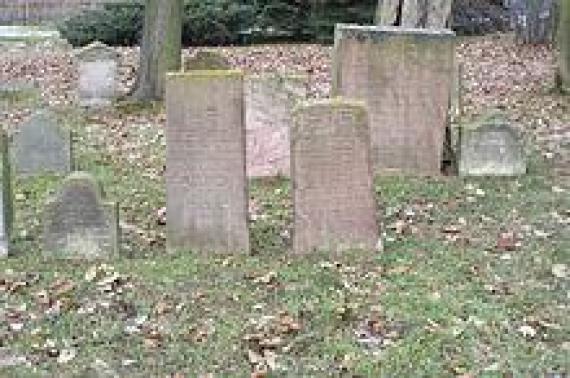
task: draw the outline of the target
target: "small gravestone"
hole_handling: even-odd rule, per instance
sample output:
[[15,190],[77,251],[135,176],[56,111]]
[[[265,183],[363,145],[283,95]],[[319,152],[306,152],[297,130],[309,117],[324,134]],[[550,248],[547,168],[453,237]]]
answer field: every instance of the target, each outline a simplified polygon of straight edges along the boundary
[[185,71],[202,70],[228,70],[232,68],[228,60],[222,55],[216,52],[212,51],[205,50],[201,50],[192,56],[185,59],[184,66]]
[[12,138],[12,164],[18,174],[26,176],[40,175],[46,173],[65,174],[71,171],[72,165],[71,136],[71,131],[60,126],[58,117],[50,111],[39,111],[32,116],[27,122],[22,125],[18,131]]
[[97,107],[110,105],[117,95],[118,63],[119,55],[115,50],[99,42],[95,42],[78,51],[75,56],[78,60],[79,64],[79,98],[81,106],[92,107]]
[[334,95],[357,99],[365,101],[369,109],[373,164],[376,173],[397,173],[423,175],[440,175],[445,133],[455,73],[455,34],[449,30],[441,30],[347,25],[337,24],[335,34],[333,88]]
[[199,252],[235,253],[249,251],[248,218],[247,212],[248,204],[245,158],[245,135],[243,93],[243,75],[236,71],[207,71],[167,74],[166,97],[167,126],[166,131],[167,152],[166,169],[167,230],[168,248],[174,250],[191,250]]
[[247,134],[247,172],[249,177],[290,176],[290,130],[292,126],[292,111],[297,102],[305,100],[307,96],[307,77],[302,75],[263,74],[248,76],[245,83],[246,124]]
[[493,114],[484,117],[469,125],[462,127],[460,131],[460,143],[459,174],[463,176],[514,176],[526,174],[526,162],[524,150],[518,133],[501,114]]
[[8,151],[8,139],[4,131],[0,129],[0,170],[1,180],[0,203],[0,257],[5,257],[9,255],[10,234],[12,223],[12,210],[11,181]]
[[314,250],[325,250],[333,252],[339,252],[351,249],[361,249],[374,252],[378,244],[378,236],[377,207],[374,194],[367,112],[363,103],[349,101],[341,99],[334,99],[310,103],[299,107],[295,111],[295,124],[291,137],[291,166],[293,187],[294,217],[293,250],[298,254],[310,253]]
[[89,259],[110,258],[118,255],[119,243],[118,208],[116,204],[103,202],[101,189],[93,177],[85,173],[77,172],[70,175],[64,182],[57,196],[46,203],[44,214],[44,255],[50,257],[76,259]]

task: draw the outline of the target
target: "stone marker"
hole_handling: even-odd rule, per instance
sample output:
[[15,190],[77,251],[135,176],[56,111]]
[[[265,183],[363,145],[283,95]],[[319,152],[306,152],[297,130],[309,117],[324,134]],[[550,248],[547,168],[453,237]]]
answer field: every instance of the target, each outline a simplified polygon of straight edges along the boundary
[[44,110],[35,113],[27,122],[22,125],[18,131],[12,138],[12,147],[11,151],[13,160],[12,164],[18,174],[26,176],[40,175],[45,173],[66,174],[72,170],[71,131],[60,126],[58,117],[54,113]]
[[185,59],[184,66],[184,71],[203,70],[228,70],[232,68],[228,60],[222,55],[216,52],[212,51],[205,50],[201,50],[192,56]]
[[297,108],[294,115],[295,123],[291,138],[291,167],[293,187],[294,217],[293,250],[298,254],[309,253],[314,250],[328,250],[332,252],[339,252],[349,249],[363,249],[375,252],[378,241],[378,227],[373,185],[373,178],[370,157],[370,142],[366,108],[363,103],[350,101],[337,99],[308,103]]
[[8,139],[4,131],[5,130],[0,130],[0,173],[1,177],[0,206],[0,257],[5,257],[9,255],[10,241],[10,236],[12,225],[12,204],[11,179],[8,152]]
[[247,149],[247,173],[249,177],[290,176],[290,130],[292,126],[292,111],[297,102],[307,99],[307,77],[302,75],[263,74],[246,77],[245,91]]
[[526,163],[524,150],[517,132],[501,114],[491,114],[467,126],[462,127],[460,142],[459,174],[463,176],[511,176],[522,175],[526,173]]
[[462,77],[463,73],[463,66],[460,62],[456,62],[454,68],[455,73],[453,79],[452,87],[450,95],[450,116],[453,118],[457,117],[461,115],[463,111],[463,81]]
[[245,166],[245,137],[243,91],[243,75],[237,71],[221,71],[194,71],[186,73],[171,73],[167,74],[166,97],[167,125],[166,133],[167,147],[166,178],[167,196],[167,241],[169,249],[227,253],[245,252],[249,250],[249,242],[247,218],[247,186]]
[[109,258],[118,256],[119,250],[119,235],[118,208],[116,204],[103,202],[101,188],[92,176],[83,172],[75,172],[66,178],[57,196],[47,202],[44,212],[44,256],[51,257],[77,259],[90,259]]
[[111,48],[99,42],[95,42],[79,50],[75,55],[79,62],[79,97],[81,106],[93,107],[97,107],[110,105],[117,95],[117,87],[118,65],[119,54]]
[[390,172],[427,175],[436,175],[440,173],[446,123],[454,77],[454,33],[448,30],[411,29],[394,27],[356,26],[339,24],[336,29],[334,59],[333,94],[363,100],[368,105],[370,121],[373,165],[376,172]]

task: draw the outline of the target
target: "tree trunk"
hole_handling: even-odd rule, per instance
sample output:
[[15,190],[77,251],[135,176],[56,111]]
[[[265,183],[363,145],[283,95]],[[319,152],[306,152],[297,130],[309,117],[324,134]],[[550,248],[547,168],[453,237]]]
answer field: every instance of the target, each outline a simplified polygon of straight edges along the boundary
[[412,28],[422,28],[441,29],[446,27],[451,13],[451,8],[453,0],[379,0],[376,15],[376,24],[384,26],[389,25],[400,26]]
[[559,19],[558,32],[559,60],[559,67],[558,78],[560,89],[567,93],[570,93],[570,0],[560,0],[559,12],[560,16]]
[[401,26],[412,28],[420,28],[425,26],[424,20],[425,18],[426,4],[425,0],[405,0],[403,4],[401,18]]
[[446,27],[450,18],[453,0],[428,0],[427,5],[427,12],[425,26],[426,28],[437,29],[442,29]]
[[164,96],[166,72],[179,70],[181,66],[182,28],[183,0],[146,0],[144,28],[140,54],[140,63],[137,80],[134,92],[134,97],[139,100],[161,100]]
[[399,16],[402,0],[379,0],[376,13],[376,24],[382,26],[393,26],[399,24]]
[[520,43],[533,44],[547,43],[552,41],[555,22],[554,21],[554,0],[511,0],[511,17],[517,39]]

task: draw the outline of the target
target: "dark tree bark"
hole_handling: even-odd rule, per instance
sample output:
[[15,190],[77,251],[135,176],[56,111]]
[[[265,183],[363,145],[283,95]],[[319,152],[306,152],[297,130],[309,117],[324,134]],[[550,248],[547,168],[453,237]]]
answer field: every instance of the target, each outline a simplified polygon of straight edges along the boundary
[[554,5],[554,0],[511,0],[510,4],[511,10],[511,17],[513,26],[514,26],[517,39],[520,43],[529,44],[539,44],[551,42],[554,34],[555,18]]
[[140,63],[137,80],[133,96],[139,100],[159,100],[164,97],[165,81],[166,72],[179,70],[181,66],[182,28],[183,0],[146,0],[144,28],[140,54]]
[[379,0],[376,15],[376,24],[384,26],[401,26],[413,28],[424,28],[441,29],[446,27],[451,13],[452,0]]
[[570,0],[560,0],[559,9],[559,18],[557,42],[559,47],[559,61],[558,82],[560,89],[566,93],[570,94]]

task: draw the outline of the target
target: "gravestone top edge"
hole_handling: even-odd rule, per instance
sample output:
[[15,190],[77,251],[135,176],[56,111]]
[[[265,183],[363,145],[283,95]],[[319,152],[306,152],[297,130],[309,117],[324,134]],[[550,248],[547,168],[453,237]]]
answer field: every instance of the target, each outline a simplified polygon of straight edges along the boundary
[[9,132],[5,131],[13,143],[14,140],[23,129],[27,128],[31,128],[39,122],[44,122],[55,131],[59,134],[60,137],[68,139],[71,143],[73,136],[73,132],[69,125],[69,121],[67,120],[59,113],[46,108],[40,108],[31,114],[31,115],[21,122],[20,127]]
[[281,79],[298,80],[300,81],[309,79],[309,75],[303,73],[297,72],[288,73],[286,72],[265,71],[261,72],[248,74],[247,73],[246,78],[251,79]]
[[353,24],[336,24],[335,31],[335,39],[342,38],[369,38],[371,39],[388,35],[401,36],[434,37],[440,38],[445,37],[452,39],[456,37],[456,33],[449,29],[435,29],[413,28],[390,26],[361,25]]
[[111,47],[106,45],[100,41],[96,41],[84,47],[75,52],[74,56],[81,61],[86,62],[92,61],[109,60],[119,60],[120,54]]
[[493,112],[480,116],[471,122],[465,123],[459,126],[462,130],[467,132],[488,131],[497,130],[506,131],[510,132],[513,136],[517,137],[521,137],[519,130],[512,125],[505,114],[500,112]]
[[55,194],[57,195],[51,199],[55,199],[60,198],[64,191],[68,188],[78,183],[82,185],[87,186],[97,195],[97,199],[101,204],[103,201],[103,193],[102,188],[100,184],[95,177],[90,174],[86,172],[80,171],[76,171],[71,173],[65,178],[61,184],[60,190]]
[[323,107],[330,107],[350,109],[356,110],[366,115],[368,111],[367,110],[367,106],[364,101],[356,100],[347,98],[339,97],[324,99],[310,100],[301,102],[294,107],[292,111],[293,115],[296,115],[301,112],[307,109]]
[[220,77],[227,77],[244,78],[244,73],[240,70],[190,70],[192,71],[168,72],[166,75],[167,80],[174,80],[185,79],[189,80],[208,79]]

